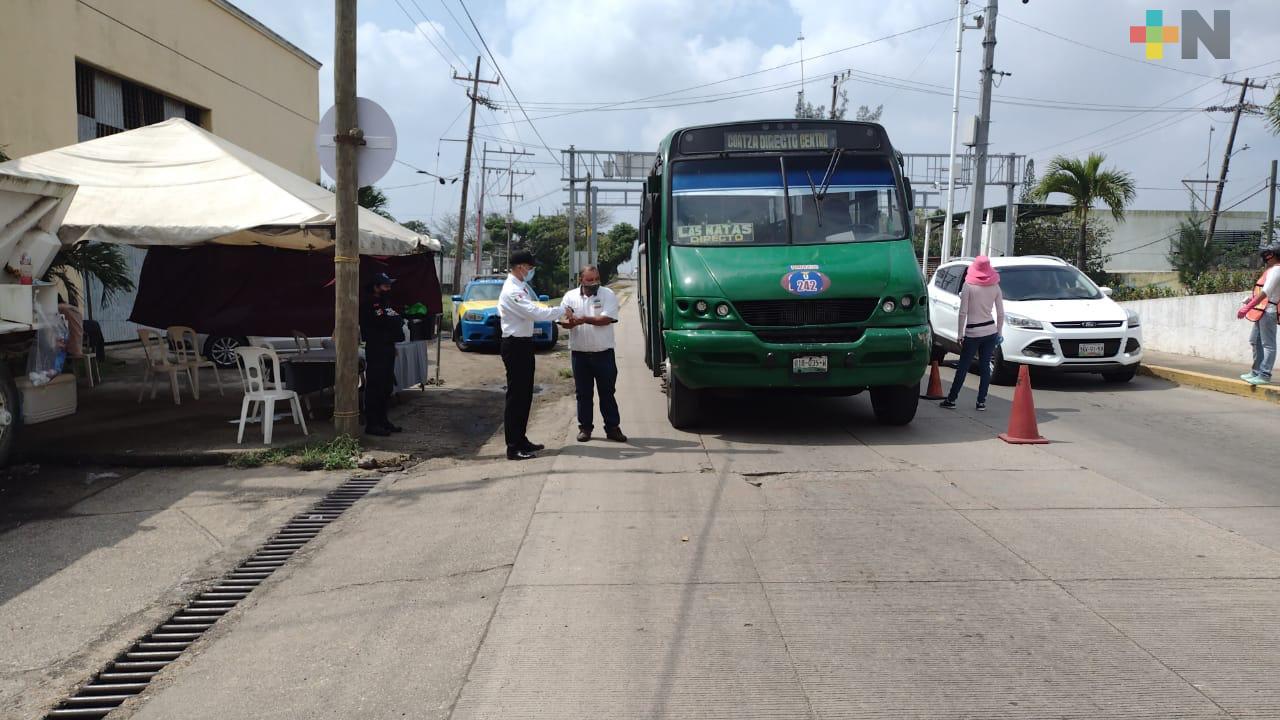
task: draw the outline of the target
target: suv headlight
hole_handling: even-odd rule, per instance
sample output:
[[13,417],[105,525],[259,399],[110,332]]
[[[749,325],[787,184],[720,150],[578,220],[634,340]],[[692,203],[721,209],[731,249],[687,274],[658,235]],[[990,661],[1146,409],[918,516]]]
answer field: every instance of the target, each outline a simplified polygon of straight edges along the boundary
[[480,311],[476,311],[468,311],[464,313],[463,318],[465,321],[476,322],[480,322],[484,320],[484,313]]
[[1127,319],[1127,326],[1131,328],[1140,327],[1140,315],[1135,311],[1130,309],[1126,309]]
[[1006,316],[1006,324],[1013,327],[1032,330],[1039,330],[1043,329],[1043,324],[1039,321],[1011,314]]

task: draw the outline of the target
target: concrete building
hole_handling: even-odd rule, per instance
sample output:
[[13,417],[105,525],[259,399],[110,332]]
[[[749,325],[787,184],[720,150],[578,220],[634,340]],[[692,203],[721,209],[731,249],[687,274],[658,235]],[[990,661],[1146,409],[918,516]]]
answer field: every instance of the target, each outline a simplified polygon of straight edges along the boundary
[[[314,144],[319,112],[319,62],[226,0],[2,0],[0,14],[0,84],[6,96],[0,104],[0,150],[14,158],[145,126],[180,116],[304,178],[320,180],[320,167]],[[133,293],[105,302],[99,285],[88,283],[88,315],[99,322],[107,342],[136,340],[136,326],[128,320],[132,309]],[[136,283],[146,251],[124,248]]]
[[0,86],[6,95],[0,106],[0,145],[11,158],[47,150],[181,116],[303,177],[319,180],[320,170],[313,142],[319,114],[318,75],[320,63],[226,0],[4,0],[0,34]]

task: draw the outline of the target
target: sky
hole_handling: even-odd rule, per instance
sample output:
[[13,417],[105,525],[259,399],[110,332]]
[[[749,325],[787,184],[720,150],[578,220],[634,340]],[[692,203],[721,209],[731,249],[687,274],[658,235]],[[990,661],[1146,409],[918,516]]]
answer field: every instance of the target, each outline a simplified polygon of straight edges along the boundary
[[[949,140],[955,55],[955,0],[512,0],[360,0],[357,92],[388,109],[398,132],[397,165],[377,184],[387,191],[395,217],[427,221],[457,213],[461,183],[441,186],[415,168],[454,178],[463,170],[468,84],[453,78],[473,73],[477,55],[482,56],[480,76],[502,84],[480,86],[498,109],[480,108],[476,118],[478,146],[534,153],[527,156],[488,155],[492,167],[518,156],[516,167],[534,174],[513,177],[517,218],[557,211],[569,197],[560,188],[562,148],[651,151],[674,128],[701,123],[792,117],[802,77],[808,101],[828,105],[833,74],[854,71],[844,85],[852,107],[885,105],[881,121],[899,151],[946,154]],[[1241,88],[1223,85],[1222,77],[1267,79],[1268,89],[1248,91],[1247,99],[1265,105],[1280,84],[1280,4],[1274,0],[1215,0],[1211,2],[1144,0],[1004,0],[997,15],[995,68],[1005,72],[992,96],[991,154],[1028,154],[1041,174],[1053,156],[1105,152],[1108,165],[1132,173],[1140,190],[1134,209],[1187,209],[1192,202],[1183,179],[1217,177],[1230,127],[1230,112],[1205,112],[1204,107],[1234,104]],[[320,73],[320,113],[332,105],[333,9],[329,0],[233,0],[240,7],[325,64]],[[1216,60],[1202,46],[1199,59],[1182,59],[1179,44],[1166,45],[1163,60],[1146,60],[1144,46],[1130,43],[1130,25],[1141,25],[1149,8],[1163,8],[1165,25],[1181,24],[1181,10],[1230,10],[1231,58]],[[1280,141],[1258,116],[1241,119],[1222,207],[1265,211],[1264,186],[1271,160],[1280,157]],[[977,114],[983,31],[965,30],[961,72],[961,118]],[[490,172],[485,211],[506,210],[507,175]],[[982,15],[986,0],[971,0],[965,12]],[[988,206],[1002,201],[1003,187],[988,189]],[[621,208],[614,219],[635,222],[636,210]]]

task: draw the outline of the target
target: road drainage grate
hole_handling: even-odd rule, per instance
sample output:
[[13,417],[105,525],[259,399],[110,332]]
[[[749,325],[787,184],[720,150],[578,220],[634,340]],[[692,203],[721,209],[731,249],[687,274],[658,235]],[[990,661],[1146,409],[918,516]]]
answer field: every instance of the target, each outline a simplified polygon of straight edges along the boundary
[[311,507],[295,516],[250,557],[119,656],[73,695],[47,714],[45,718],[103,718],[124,702],[142,692],[154,676],[176,659],[220,618],[235,607],[264,580],[285,563],[294,553],[377,485],[382,478],[355,478],[344,482]]

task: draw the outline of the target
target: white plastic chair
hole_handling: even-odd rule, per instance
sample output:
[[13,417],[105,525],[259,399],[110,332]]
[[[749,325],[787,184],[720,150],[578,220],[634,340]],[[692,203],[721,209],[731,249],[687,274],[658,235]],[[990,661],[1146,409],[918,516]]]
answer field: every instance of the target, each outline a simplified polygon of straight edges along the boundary
[[[274,350],[254,347],[237,347],[236,351],[246,389],[242,404],[237,443],[243,443],[244,430],[252,404],[261,403],[264,444],[271,444],[272,440],[275,402],[283,400],[289,402],[294,423],[301,426],[305,435],[309,435],[302,413],[297,393],[284,388],[279,360]],[[270,382],[266,380],[266,370],[269,366],[274,381]]]
[[190,387],[195,395],[195,384],[190,367],[177,364],[170,359],[168,350],[157,332],[146,328],[139,328],[138,333],[145,357],[145,364],[143,384],[138,400],[141,404],[149,383],[151,390],[151,399],[155,398],[156,389],[155,382],[160,374],[168,374],[175,405],[181,405],[177,374],[181,371],[186,371]]
[[185,326],[170,326],[167,330],[167,334],[170,345],[174,350],[178,366],[187,365],[194,373],[195,384],[193,395],[199,400],[200,378],[200,369],[205,368],[212,368],[220,395],[225,395],[217,365],[210,359],[201,354],[197,334],[193,328]]

